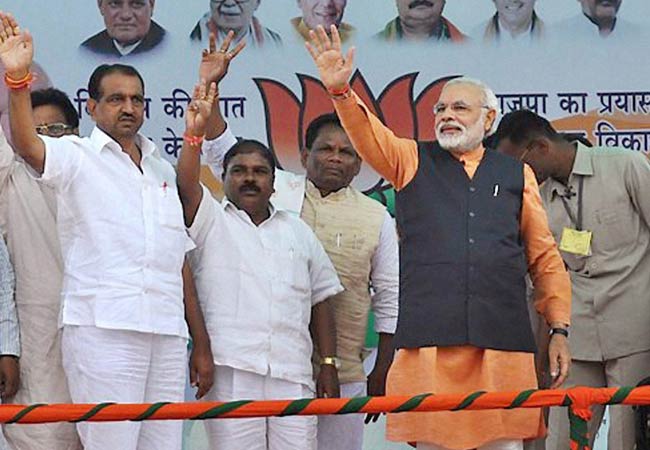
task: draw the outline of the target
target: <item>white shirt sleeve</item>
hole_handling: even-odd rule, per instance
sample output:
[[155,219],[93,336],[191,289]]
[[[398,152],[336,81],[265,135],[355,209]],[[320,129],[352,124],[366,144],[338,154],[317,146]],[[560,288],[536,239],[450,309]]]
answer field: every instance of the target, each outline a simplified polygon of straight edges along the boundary
[[13,269],[5,242],[0,238],[0,355],[9,355],[20,356],[20,344],[19,325],[16,308],[14,293],[15,281]]
[[318,239],[309,227],[303,223],[303,240],[305,247],[308,252],[309,268],[312,296],[312,305],[319,303],[343,291],[344,289],[340,282],[336,271],[332,263]]
[[372,309],[375,315],[375,332],[393,334],[396,328],[398,312],[399,278],[399,258],[397,233],[395,223],[390,214],[386,212],[379,238],[379,243],[371,260],[371,272],[370,276],[373,294],[372,299]]
[[[80,169],[84,153],[83,141],[78,136],[68,136],[57,138],[53,138],[45,136],[39,136],[43,141],[45,145],[45,162],[43,175],[35,177],[41,181],[45,182],[61,190],[65,189],[78,173]],[[36,172],[31,171],[32,175]]]
[[212,226],[213,226],[216,219],[215,212],[216,214],[217,205],[210,192],[205,186],[202,186],[203,194],[198,209],[193,222],[188,229],[189,235],[196,247],[203,247],[209,235]]
[[7,140],[3,130],[0,125],[0,186],[4,186],[6,181],[10,174],[15,160],[13,149],[12,149]]
[[220,179],[223,171],[223,163],[224,157],[228,150],[238,142],[236,138],[228,126],[227,126],[224,132],[214,140],[203,140],[202,148],[204,159],[217,179]]

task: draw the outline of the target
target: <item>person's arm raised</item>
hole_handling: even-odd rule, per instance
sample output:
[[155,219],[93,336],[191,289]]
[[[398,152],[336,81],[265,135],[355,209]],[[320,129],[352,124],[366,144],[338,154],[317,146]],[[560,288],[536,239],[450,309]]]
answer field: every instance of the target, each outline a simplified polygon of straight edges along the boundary
[[21,30],[17,22],[12,15],[0,11],[0,60],[5,68],[5,81],[10,91],[9,100],[9,109],[11,133],[14,146],[19,155],[35,170],[40,174],[43,174],[45,159],[45,144],[36,133],[33,121],[31,100],[29,88],[33,80],[33,76],[30,70],[33,58],[33,38],[27,30]]
[[[210,33],[208,49],[203,49],[201,61],[199,68],[199,79],[204,80],[208,84],[214,83],[217,87],[217,98],[220,81],[227,75],[230,63],[245,47],[245,43],[243,40],[231,49],[230,48],[235,35],[231,30],[226,36],[217,52],[216,46],[216,37],[214,33]],[[220,136],[226,128],[226,124],[221,114],[218,99],[212,105],[211,113],[207,120],[205,134],[206,139],[212,140]]]
[[206,121],[216,97],[216,83],[210,83],[209,90],[204,80],[194,88],[192,101],[186,110],[186,130],[184,136],[184,141],[177,167],[177,182],[179,193],[183,208],[186,226],[190,227],[193,222],[202,197],[202,189],[200,183],[200,153],[201,145],[205,133]]
[[306,46],[318,69],[321,81],[331,96],[338,116],[355,149],[362,158],[367,163],[398,190],[402,188],[412,180],[417,170],[418,162],[417,143],[411,139],[398,137],[377,118],[350,88],[349,81],[353,70],[354,48],[350,48],[344,56],[342,51],[341,40],[336,27],[332,24],[329,37],[321,25],[315,30],[310,31],[310,40]]

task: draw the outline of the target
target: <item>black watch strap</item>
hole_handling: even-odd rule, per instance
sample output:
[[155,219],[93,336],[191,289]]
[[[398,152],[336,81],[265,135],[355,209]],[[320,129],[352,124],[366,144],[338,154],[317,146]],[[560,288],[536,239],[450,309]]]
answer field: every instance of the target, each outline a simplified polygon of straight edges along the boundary
[[551,336],[555,334],[560,334],[568,338],[569,334],[569,333],[568,329],[564,328],[551,328],[549,333]]

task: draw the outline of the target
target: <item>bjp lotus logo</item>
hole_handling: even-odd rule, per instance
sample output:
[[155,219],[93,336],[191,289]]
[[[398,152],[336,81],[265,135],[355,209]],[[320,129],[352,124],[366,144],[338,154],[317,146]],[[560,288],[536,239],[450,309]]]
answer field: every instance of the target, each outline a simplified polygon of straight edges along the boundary
[[[266,125],[268,143],[283,169],[298,173],[304,172],[300,162],[299,153],[308,124],[319,115],[334,111],[331,99],[319,80],[306,74],[297,74],[302,90],[302,100],[298,99],[294,93],[281,83],[267,79],[258,79],[254,80],[261,93],[265,107]],[[451,77],[439,79],[426,86],[416,99],[412,91],[418,73],[412,73],[401,76],[390,83],[378,97],[374,96],[362,74],[357,70],[351,79],[351,86],[374,114],[398,136],[422,140],[434,140],[434,120],[433,107],[437,101],[443,86]],[[392,188],[365,163],[360,174],[354,181],[355,187],[387,203],[392,199]]]

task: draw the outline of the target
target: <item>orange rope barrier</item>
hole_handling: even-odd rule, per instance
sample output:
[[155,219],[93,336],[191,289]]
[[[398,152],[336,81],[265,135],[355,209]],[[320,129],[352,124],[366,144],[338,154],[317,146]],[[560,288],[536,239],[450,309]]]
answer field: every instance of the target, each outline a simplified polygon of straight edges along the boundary
[[176,420],[181,419],[200,420],[216,418],[244,418],[293,415],[318,415],[364,413],[385,413],[501,409],[569,406],[571,427],[578,432],[572,435],[571,450],[587,450],[586,423],[591,417],[590,405],[600,404],[650,405],[650,386],[633,388],[629,387],[595,388],[580,387],[564,390],[531,390],[520,392],[476,392],[469,394],[423,394],[415,396],[367,397],[348,399],[314,399],[255,401],[171,403],[137,404],[72,404],[0,405],[0,423],[10,423],[29,424],[67,421],[72,422],[88,421],[97,422],[131,420]]

